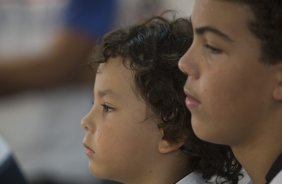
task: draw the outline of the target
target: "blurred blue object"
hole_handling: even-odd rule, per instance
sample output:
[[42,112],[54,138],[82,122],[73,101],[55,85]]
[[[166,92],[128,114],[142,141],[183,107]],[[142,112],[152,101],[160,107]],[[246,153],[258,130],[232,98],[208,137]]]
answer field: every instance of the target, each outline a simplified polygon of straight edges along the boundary
[[66,17],[66,26],[70,26],[72,28],[82,29],[90,35],[95,38],[100,37],[107,32],[111,28],[113,24],[113,20],[115,19],[117,0],[102,0],[104,1],[98,0],[72,0],[69,5],[68,10]]

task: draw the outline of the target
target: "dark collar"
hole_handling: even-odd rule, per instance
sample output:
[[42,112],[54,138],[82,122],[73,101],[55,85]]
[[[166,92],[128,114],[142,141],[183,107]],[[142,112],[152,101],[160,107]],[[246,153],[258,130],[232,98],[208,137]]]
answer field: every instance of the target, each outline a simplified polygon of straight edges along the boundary
[[274,179],[277,174],[282,170],[282,152],[277,159],[275,161],[268,172],[266,176],[266,179],[267,183],[270,183],[272,179]]

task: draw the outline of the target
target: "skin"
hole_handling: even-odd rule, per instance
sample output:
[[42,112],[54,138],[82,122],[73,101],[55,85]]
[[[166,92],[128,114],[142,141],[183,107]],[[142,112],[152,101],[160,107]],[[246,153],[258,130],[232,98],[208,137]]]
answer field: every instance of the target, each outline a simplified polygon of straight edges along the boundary
[[[192,21],[194,32],[194,37],[193,44],[181,59],[179,63],[179,68],[188,75],[184,89],[187,96],[186,101],[186,105],[192,114],[192,126],[196,135],[203,140],[215,143],[230,145],[237,158],[247,170],[255,183],[265,183],[264,178],[273,161],[278,157],[282,150],[282,144],[278,145],[277,140],[282,140],[282,126],[281,121],[282,115],[282,92],[281,88],[282,80],[281,64],[275,65],[266,65],[261,63],[261,50],[260,41],[249,31],[248,22],[255,19],[251,11],[246,5],[232,2],[217,0],[196,0],[193,8]],[[269,145],[277,145],[270,148]]]
[[[83,142],[86,147],[86,152],[89,158],[89,166],[92,173],[96,176],[100,178],[115,180],[124,183],[132,183],[136,184],[140,183],[172,183],[177,181],[187,174],[185,168],[186,162],[186,158],[178,148],[184,143],[171,144],[164,140],[162,130],[157,127],[158,117],[154,116],[148,109],[143,99],[134,92],[133,72],[125,67],[122,63],[122,58],[110,58],[107,63],[101,64],[97,72],[94,90],[95,103],[89,113],[82,119],[82,124],[86,131]],[[171,168],[176,168],[172,172]]]

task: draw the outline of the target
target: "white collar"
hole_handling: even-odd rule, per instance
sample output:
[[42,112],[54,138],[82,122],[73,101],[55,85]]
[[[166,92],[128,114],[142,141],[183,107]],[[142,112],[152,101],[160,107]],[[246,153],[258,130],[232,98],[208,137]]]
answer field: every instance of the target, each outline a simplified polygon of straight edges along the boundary
[[193,172],[189,174],[176,183],[177,184],[201,184],[205,183],[204,179],[202,178],[201,174],[200,174],[196,172]]
[[282,169],[272,180],[270,183],[271,184],[281,184],[282,182]]

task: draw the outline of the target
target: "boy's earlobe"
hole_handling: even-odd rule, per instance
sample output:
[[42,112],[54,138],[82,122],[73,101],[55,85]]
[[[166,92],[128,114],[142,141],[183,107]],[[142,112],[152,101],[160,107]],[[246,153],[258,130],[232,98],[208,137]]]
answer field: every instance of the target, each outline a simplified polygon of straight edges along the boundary
[[[181,146],[183,146],[185,144],[185,140],[187,139],[184,138],[177,141],[179,142],[172,142],[165,139],[163,135],[163,138],[160,140],[158,148],[160,153],[165,154],[179,150]],[[162,133],[164,136],[163,132]]]
[[278,68],[277,77],[276,75],[277,80],[275,88],[273,92],[273,96],[274,100],[281,101],[282,101],[282,64],[279,64]]
[[184,142],[181,141],[176,143],[167,141],[167,140],[162,139],[159,144],[159,152],[163,154],[165,154],[176,151],[183,145],[184,145]]

